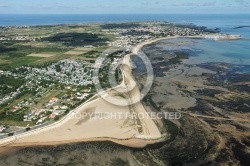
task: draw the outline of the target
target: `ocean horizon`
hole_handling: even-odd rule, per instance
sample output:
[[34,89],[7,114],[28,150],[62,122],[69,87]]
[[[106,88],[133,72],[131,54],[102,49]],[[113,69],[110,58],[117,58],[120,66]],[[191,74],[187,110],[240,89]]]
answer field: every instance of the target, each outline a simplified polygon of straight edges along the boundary
[[[94,23],[118,22],[135,21],[166,21],[178,23],[192,23],[200,26],[215,27],[217,25],[229,20],[233,21],[232,23],[236,23],[240,26],[250,25],[250,21],[249,20],[250,14],[0,14],[0,26],[26,26],[47,25],[70,24]],[[130,16],[133,15],[133,17]]]

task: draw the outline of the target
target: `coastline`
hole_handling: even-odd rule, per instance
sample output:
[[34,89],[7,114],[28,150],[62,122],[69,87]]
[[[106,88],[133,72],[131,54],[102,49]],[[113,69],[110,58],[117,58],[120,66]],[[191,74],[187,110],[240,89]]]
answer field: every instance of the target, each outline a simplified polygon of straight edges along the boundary
[[[142,148],[149,144],[152,144],[163,141],[163,137],[156,139],[150,139],[132,138],[134,137],[129,138],[121,139],[109,137],[102,137],[94,138],[96,137],[90,138],[78,139],[67,141],[54,141],[43,143],[37,143],[33,142],[27,143],[18,143],[18,144],[11,142],[14,141],[15,143],[16,139],[17,138],[13,136],[13,137],[8,138],[15,138],[15,139],[10,141],[6,143],[0,143],[0,147],[3,147],[4,149],[11,150],[11,149],[16,147],[33,146],[37,146],[42,145],[46,146],[53,145],[59,145],[72,143],[83,142],[107,141],[111,141],[115,143],[130,147],[138,148]],[[148,41],[143,42],[137,45],[133,50],[133,54],[138,54],[144,46],[163,40],[178,38],[208,38],[208,35],[206,35],[201,36],[173,36],[160,38]],[[59,121],[62,123],[66,123],[67,121],[66,119],[76,111],[77,112],[82,109],[81,108],[91,103],[92,102],[87,102],[78,107],[75,111],[73,111],[65,117],[64,117],[62,121]],[[129,74],[129,79],[133,79],[132,75],[131,70],[126,72],[128,76]],[[143,111],[146,113],[145,109],[144,109],[142,104],[141,103],[137,106]],[[127,61],[128,62],[132,61],[131,60],[129,54]],[[51,130],[47,126],[46,131]],[[215,39],[211,35],[210,38]],[[0,142],[4,142],[1,139]],[[94,101],[98,100],[99,99],[95,99]],[[64,119],[66,122],[63,121]],[[132,63],[128,64],[131,65],[131,64]],[[3,151],[6,152],[6,150]]]

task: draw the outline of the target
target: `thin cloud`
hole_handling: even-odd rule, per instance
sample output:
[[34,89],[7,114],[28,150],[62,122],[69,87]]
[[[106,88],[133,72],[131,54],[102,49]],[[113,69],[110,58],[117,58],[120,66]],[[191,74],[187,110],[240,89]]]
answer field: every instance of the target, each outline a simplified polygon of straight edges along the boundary
[[208,2],[200,3],[190,2],[188,3],[176,3],[172,4],[172,6],[181,7],[203,7],[212,6],[216,6],[216,2]]
[[149,4],[149,2],[145,0],[142,2],[143,7],[144,6],[150,5]]
[[13,5],[0,5],[0,8],[8,8],[13,7]]
[[214,2],[206,2],[201,5],[203,6],[216,6],[216,3]]
[[249,1],[247,0],[235,0],[235,2],[241,5],[248,5],[249,3]]
[[184,6],[182,7],[189,6],[200,6],[200,4],[191,2],[187,3],[176,3],[171,5],[174,6]]
[[153,4],[159,5],[160,3],[161,2],[157,1]]

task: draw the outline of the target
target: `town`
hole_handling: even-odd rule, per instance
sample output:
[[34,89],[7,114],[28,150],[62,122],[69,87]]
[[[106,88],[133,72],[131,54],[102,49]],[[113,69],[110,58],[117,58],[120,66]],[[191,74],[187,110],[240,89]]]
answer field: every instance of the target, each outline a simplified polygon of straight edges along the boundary
[[[145,23],[142,25],[138,25],[132,26],[127,28],[127,27],[123,28],[123,27],[119,28],[119,31],[112,32],[112,29],[107,31],[107,33],[112,34],[119,34],[119,36],[117,40],[113,42],[108,42],[109,46],[118,47],[123,47],[130,48],[135,45],[142,42],[149,40],[152,40],[161,37],[176,36],[174,35],[181,36],[194,36],[201,35],[210,34],[207,29],[203,27],[199,27],[192,25],[176,25],[172,23],[164,22],[156,22],[154,23]],[[216,31],[210,30],[215,33],[218,31]]]

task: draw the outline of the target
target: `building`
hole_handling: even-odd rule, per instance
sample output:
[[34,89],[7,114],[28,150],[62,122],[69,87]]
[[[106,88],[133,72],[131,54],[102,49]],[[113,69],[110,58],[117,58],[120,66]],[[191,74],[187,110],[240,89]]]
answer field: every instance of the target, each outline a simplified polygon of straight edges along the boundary
[[50,114],[49,117],[50,119],[54,119],[57,115],[54,113]]

